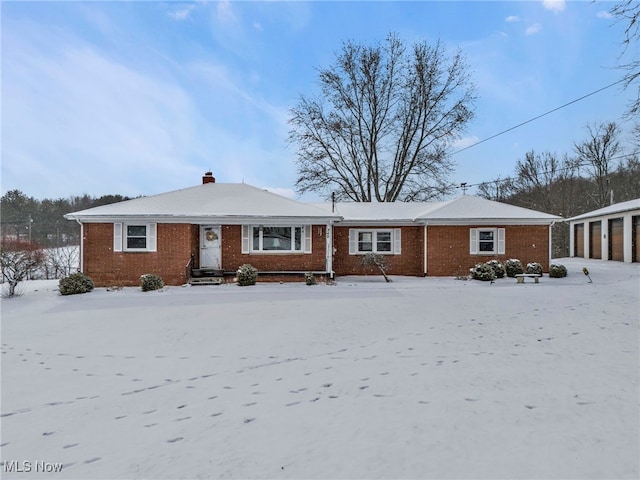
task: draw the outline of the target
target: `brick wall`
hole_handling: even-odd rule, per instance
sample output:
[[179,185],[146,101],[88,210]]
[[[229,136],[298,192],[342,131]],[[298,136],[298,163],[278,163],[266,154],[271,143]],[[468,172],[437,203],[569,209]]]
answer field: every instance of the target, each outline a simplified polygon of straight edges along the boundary
[[222,225],[222,266],[225,271],[234,271],[243,264],[247,263],[262,271],[326,271],[326,225],[313,225],[311,230],[312,240],[312,253],[308,254],[302,253],[260,253],[242,254],[242,227],[238,225]]
[[498,259],[504,262],[507,258],[515,258],[520,259],[524,266],[530,262],[539,262],[543,267],[543,271],[547,272],[549,267],[549,227],[545,225],[515,226],[504,226],[496,225],[490,227],[505,228],[505,255],[471,255],[469,230],[475,226],[427,226],[427,275],[432,276],[451,276],[459,274],[466,275],[475,264],[485,262],[492,259]]
[[[402,226],[401,231],[401,255],[385,255],[389,266],[387,274],[394,275],[423,276],[423,226]],[[375,267],[359,265],[361,255],[349,255],[349,231],[351,227],[343,227],[337,226],[333,228],[334,236],[334,270],[337,275],[380,275],[379,270]],[[377,227],[363,225],[356,228],[361,229],[381,229]],[[393,228],[395,227],[381,227],[383,228]]]
[[88,223],[83,226],[84,235],[83,242],[83,257],[84,273],[91,277],[97,286],[140,286],[140,276],[146,273],[159,274],[167,285],[180,285],[186,283],[185,267],[193,251],[198,256],[199,229],[198,225],[180,224],[157,224],[157,252],[113,252],[113,223]]

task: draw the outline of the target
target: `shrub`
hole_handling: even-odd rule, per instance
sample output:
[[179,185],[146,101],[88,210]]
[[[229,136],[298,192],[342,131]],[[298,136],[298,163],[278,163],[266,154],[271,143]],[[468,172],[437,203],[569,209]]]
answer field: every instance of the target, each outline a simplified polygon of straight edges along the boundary
[[496,275],[494,270],[492,266],[488,263],[481,264],[477,264],[472,270],[472,277],[477,280],[487,281],[491,281],[495,279]]
[[316,281],[315,275],[311,272],[306,272],[304,276],[306,285],[316,285],[317,282]]
[[490,260],[490,261],[486,263],[491,266],[493,268],[496,278],[503,278],[505,274],[505,268],[503,264],[500,261],[496,260]]
[[159,275],[153,274],[143,274],[141,277],[141,287],[143,292],[151,291],[160,289],[164,287],[164,283],[162,279]]
[[540,263],[536,262],[532,262],[527,264],[526,273],[531,274],[543,275],[542,274],[542,266]]
[[392,280],[387,276],[386,272],[388,268],[387,258],[383,255],[372,252],[370,252],[363,255],[360,259],[360,264],[366,266],[375,266],[380,272],[388,284]]
[[553,278],[562,278],[567,276],[567,269],[564,265],[556,264],[551,264],[550,267],[549,272],[549,276]]
[[515,277],[515,275],[524,273],[523,267],[521,262],[517,259],[508,259],[505,263],[505,267],[506,273],[508,277]]
[[78,272],[61,279],[59,282],[59,291],[61,295],[69,295],[86,293],[92,291],[94,288],[94,284],[90,277],[80,272]]
[[237,273],[237,281],[238,285],[242,286],[246,286],[255,285],[257,278],[258,274],[258,270],[249,264],[243,264],[238,268]]

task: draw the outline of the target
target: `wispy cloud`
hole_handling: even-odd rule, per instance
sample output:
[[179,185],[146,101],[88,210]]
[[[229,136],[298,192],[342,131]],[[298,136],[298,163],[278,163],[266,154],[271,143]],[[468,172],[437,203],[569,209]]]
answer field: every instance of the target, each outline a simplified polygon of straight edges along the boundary
[[216,9],[217,19],[221,22],[227,23],[231,23],[236,21],[236,16],[234,12],[232,3],[228,0],[224,0],[217,3]]
[[542,30],[543,26],[539,23],[534,23],[525,30],[525,34],[529,36],[532,35],[539,33]]
[[564,10],[566,6],[566,1],[564,0],[543,0],[542,2],[545,9],[552,11],[556,13],[560,12]]
[[597,17],[603,19],[609,19],[613,18],[613,15],[608,11],[601,11],[597,12]]
[[195,8],[195,5],[187,5],[175,10],[168,12],[168,16],[173,19],[178,21],[182,21],[187,19]]
[[506,22],[511,23],[519,22],[520,20],[520,18],[518,16],[512,15],[505,18],[505,20]]

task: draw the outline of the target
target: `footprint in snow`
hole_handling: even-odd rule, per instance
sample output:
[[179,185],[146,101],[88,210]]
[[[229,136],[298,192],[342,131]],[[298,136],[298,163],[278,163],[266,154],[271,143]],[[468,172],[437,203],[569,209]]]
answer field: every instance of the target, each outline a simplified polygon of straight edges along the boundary
[[246,423],[244,424],[250,423],[256,420],[256,418],[249,418],[245,419],[243,423]]
[[93,463],[97,461],[101,460],[101,457],[95,457],[84,461],[85,464],[88,464]]
[[167,440],[167,443],[174,443],[180,441],[181,441],[185,438],[181,437],[177,437],[172,439]]
[[298,401],[295,401],[297,402],[292,402],[285,405],[288,407],[289,407],[293,406],[298,405],[302,402]]
[[360,390],[364,390],[370,387],[367,385],[363,385],[365,386],[360,386],[359,388]]
[[64,449],[72,448],[77,446],[80,444],[78,443],[74,443],[72,444],[64,445],[63,448]]
[[243,403],[243,407],[249,407],[257,404],[257,402],[252,402],[244,404]]
[[209,416],[213,417],[216,417],[222,415],[223,412],[216,412],[218,413],[214,413]]

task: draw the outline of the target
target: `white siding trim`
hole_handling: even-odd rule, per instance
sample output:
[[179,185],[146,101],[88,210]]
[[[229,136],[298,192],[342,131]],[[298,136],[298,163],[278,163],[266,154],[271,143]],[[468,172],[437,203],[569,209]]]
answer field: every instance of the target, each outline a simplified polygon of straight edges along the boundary
[[349,229],[349,255],[353,255],[357,254],[357,241],[358,237],[357,230],[355,229]]
[[478,253],[478,229],[474,228],[470,228],[470,254],[474,255]]
[[147,225],[147,251],[152,252],[157,252],[157,223],[151,223]]
[[250,253],[250,239],[251,241],[250,235],[252,227],[249,225],[242,225],[242,239],[241,252],[242,254],[246,254]]
[[500,255],[504,255],[505,253],[505,229],[503,228],[498,228],[497,231],[497,254]]
[[123,223],[114,223],[113,226],[114,226],[113,249],[114,252],[123,252]]
[[395,228],[393,231],[394,238],[393,243],[393,253],[396,254],[401,254],[401,228]]
[[[312,253],[312,236],[311,232],[312,230],[312,226],[310,225],[305,225],[303,229],[303,252],[306,253]],[[293,244],[292,247],[293,249]]]

